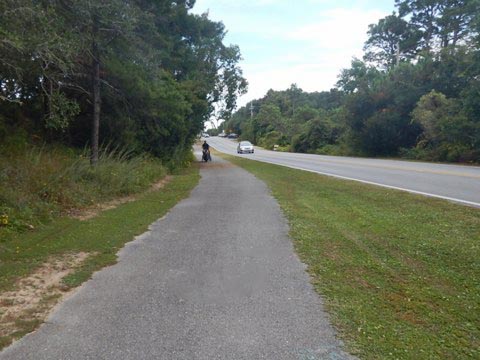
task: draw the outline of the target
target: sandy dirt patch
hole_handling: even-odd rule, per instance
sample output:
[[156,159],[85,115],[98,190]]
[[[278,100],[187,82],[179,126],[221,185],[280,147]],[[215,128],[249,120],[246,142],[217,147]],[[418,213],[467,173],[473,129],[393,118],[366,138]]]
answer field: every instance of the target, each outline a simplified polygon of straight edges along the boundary
[[69,288],[62,284],[62,279],[72,272],[88,258],[91,254],[83,252],[73,254],[69,254],[65,255],[60,258],[51,259],[38,268],[30,276],[18,280],[13,291],[0,293],[0,337],[5,337],[14,336],[19,333],[28,332],[28,328],[44,321],[55,304],[68,293]]

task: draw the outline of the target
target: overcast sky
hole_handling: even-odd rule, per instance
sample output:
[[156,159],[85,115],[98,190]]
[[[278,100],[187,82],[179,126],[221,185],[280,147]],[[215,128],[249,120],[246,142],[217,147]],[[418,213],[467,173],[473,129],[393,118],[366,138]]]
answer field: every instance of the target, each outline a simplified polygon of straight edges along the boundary
[[223,22],[228,32],[224,43],[239,45],[243,58],[240,64],[249,83],[249,92],[239,100],[239,105],[243,106],[250,100],[263,97],[269,89],[284,90],[294,83],[307,92],[328,90],[334,86],[341,69],[349,67],[352,57],[362,57],[362,50],[369,24],[374,23],[394,10],[394,0],[363,0],[357,1],[333,0],[197,0],[193,12],[200,13],[208,11],[210,19]]

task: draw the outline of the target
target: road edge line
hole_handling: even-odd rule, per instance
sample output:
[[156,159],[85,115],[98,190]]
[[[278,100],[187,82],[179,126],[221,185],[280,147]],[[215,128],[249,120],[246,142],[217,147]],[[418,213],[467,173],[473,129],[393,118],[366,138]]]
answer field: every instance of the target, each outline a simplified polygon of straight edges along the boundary
[[299,167],[284,165],[277,164],[270,162],[259,160],[255,160],[271,164],[276,165],[282,166],[290,168],[328,176],[338,178],[345,180],[349,180],[382,187],[397,190],[430,197],[437,198],[454,202],[468,205],[480,208],[480,203],[473,202],[456,198],[429,193],[400,187],[373,182],[367,180],[363,180],[330,173],[312,170]]
[[[362,183],[381,187],[401,191],[408,192],[414,194],[435,198],[449,201],[466,205],[478,208],[480,208],[480,203],[450,197],[446,196],[429,193],[411,189],[373,182],[371,181],[358,179],[344,176],[331,173],[307,169],[295,166],[287,165],[280,164],[264,160],[256,159],[248,159],[250,160],[262,162],[266,163],[309,172],[323,175],[337,178],[345,180],[354,181]],[[216,150],[227,155],[230,155],[216,148],[212,145]],[[240,157],[236,153],[230,156]]]

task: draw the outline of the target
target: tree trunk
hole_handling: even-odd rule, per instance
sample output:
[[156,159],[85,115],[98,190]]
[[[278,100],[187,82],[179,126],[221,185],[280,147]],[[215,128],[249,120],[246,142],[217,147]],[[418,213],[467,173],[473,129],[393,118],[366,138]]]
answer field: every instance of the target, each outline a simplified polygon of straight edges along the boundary
[[52,103],[53,85],[52,81],[46,76],[44,76],[43,97],[44,115],[45,123],[47,124],[52,113]]
[[53,135],[54,131],[49,125],[50,121],[52,120],[53,112],[52,98],[53,96],[53,81],[45,75],[44,79],[45,83],[44,88],[45,86],[44,97],[44,114],[45,112],[44,119],[45,117],[46,134],[48,141],[52,141],[54,137]]
[[447,48],[449,44],[449,41],[448,34],[444,34],[442,37],[442,48]]
[[91,165],[95,165],[98,163],[99,153],[99,134],[100,112],[101,108],[100,85],[100,61],[99,56],[98,45],[96,42],[96,36],[98,31],[98,27],[96,22],[94,22],[93,40],[92,49],[92,53],[93,57],[92,62],[92,76],[93,110],[93,117],[91,137],[91,156],[90,161]]
[[400,43],[401,42],[397,41],[396,48],[396,65],[397,67],[400,63]]
[[457,30],[455,30],[453,35],[452,42],[453,47],[455,47],[457,44],[459,37],[459,31]]

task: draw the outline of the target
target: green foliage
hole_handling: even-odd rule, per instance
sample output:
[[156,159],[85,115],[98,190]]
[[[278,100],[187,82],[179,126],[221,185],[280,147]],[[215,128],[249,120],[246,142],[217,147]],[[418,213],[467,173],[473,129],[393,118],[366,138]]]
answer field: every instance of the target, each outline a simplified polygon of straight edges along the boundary
[[[337,89],[319,93],[305,93],[295,85],[284,91],[269,91],[264,98],[251,102],[239,110],[224,125],[224,129],[241,133],[241,137],[270,148],[272,142],[280,142],[293,151],[342,155],[379,156],[404,156],[410,158],[432,160],[480,162],[480,46],[480,2],[451,0],[435,1],[396,0],[398,12],[380,19],[378,23],[370,25],[366,43],[364,60],[353,58],[350,68],[342,70],[338,77]],[[432,91],[444,94],[446,103],[434,111],[426,109],[426,97],[422,102],[421,98]]]
[[240,139],[249,140],[265,148],[272,149],[274,145],[278,145],[285,150],[292,148],[296,151],[311,152],[327,144],[332,144],[337,140],[341,130],[343,118],[342,112],[339,108],[344,100],[344,93],[334,89],[329,92],[309,93],[304,92],[293,84],[288,90],[278,92],[271,90],[263,99],[255,101],[238,110],[231,119],[223,124],[223,128],[233,132],[240,133]]
[[46,127],[51,129],[58,130],[65,130],[69,125],[71,121],[74,117],[80,113],[80,108],[78,103],[74,100],[69,99],[62,93],[57,91],[57,92],[51,94],[49,100],[49,114],[47,114]]
[[209,134],[211,136],[217,136],[221,133],[220,132],[218,128],[211,128],[207,130],[207,134]]
[[374,81],[369,86],[361,88],[349,95],[345,104],[346,116],[346,127],[348,131],[348,139],[352,147],[359,153],[371,156],[382,155],[396,155],[400,146],[405,148],[413,146],[420,132],[419,127],[411,123],[410,114],[419,98],[424,92],[426,86],[421,78],[415,79],[418,74],[418,68],[410,64],[403,64],[386,73],[378,73]]
[[473,161],[480,151],[477,146],[480,142],[478,127],[478,122],[471,121],[466,115],[459,99],[448,99],[444,94],[433,91],[421,97],[416,107],[412,113],[412,121],[419,123],[423,129],[423,138],[416,146],[425,150],[433,160],[459,161]]
[[14,147],[3,147],[0,157],[0,215],[6,215],[9,219],[8,226],[0,227],[0,235],[7,233],[28,230],[67,212],[72,209],[84,207],[114,198],[140,192],[165,175],[167,170],[159,161],[145,156],[134,156],[128,152],[105,148],[101,153],[99,165],[91,168],[87,154],[65,148],[58,148],[29,146],[19,150]]
[[418,42],[421,36],[420,32],[416,26],[410,24],[394,13],[378,21],[378,24],[370,24],[368,33],[369,38],[365,44],[365,50],[368,50],[364,57],[368,61],[375,62],[380,64],[386,68],[392,68],[397,65],[402,61],[410,59],[415,56],[418,50]]
[[395,0],[401,17],[409,17],[409,22],[420,30],[421,34],[421,39],[420,44],[425,51],[430,51],[439,43],[441,47],[445,48],[451,45],[455,46],[460,42],[464,40],[468,40],[471,33],[475,17],[480,12],[480,4],[475,0],[443,0],[435,1],[413,0]]
[[285,136],[281,133],[277,131],[271,131],[264,135],[266,136],[261,137],[258,143],[260,146],[273,151],[274,145],[285,146],[287,145],[287,140]]
[[261,128],[263,133],[267,133],[276,129],[280,132],[285,132],[286,125],[279,107],[273,104],[266,104],[262,106],[257,117],[258,126]]
[[412,114],[413,115],[412,120],[421,124],[423,128],[423,134],[426,140],[427,141],[437,143],[441,141],[444,134],[445,126],[445,122],[449,121],[452,115],[455,116],[456,111],[454,109],[455,105],[453,101],[447,99],[446,96],[435,91],[431,91],[429,94],[422,96]]
[[329,144],[333,144],[335,141],[334,126],[329,122],[328,118],[324,118],[317,117],[304,124],[302,132],[292,138],[292,149],[296,152],[310,152],[315,151]]
[[7,0],[0,3],[0,100],[0,126],[17,127],[48,142],[58,142],[81,148],[96,141],[92,135],[92,112],[95,120],[100,120],[100,143],[108,143],[133,149],[138,153],[146,151],[169,162],[172,156],[185,153],[216,109],[227,118],[236,105],[236,98],[245,92],[247,84],[238,65],[241,56],[238,46],[224,46],[223,41],[226,31],[222,23],[211,21],[207,15],[190,14],[194,2],[114,0],[106,2],[89,1],[66,1]]
[[369,66],[361,60],[354,58],[351,63],[351,68],[342,70],[338,77],[337,87],[349,94],[355,93],[356,91],[363,90],[367,90],[374,86],[376,80],[381,74],[375,67]]

